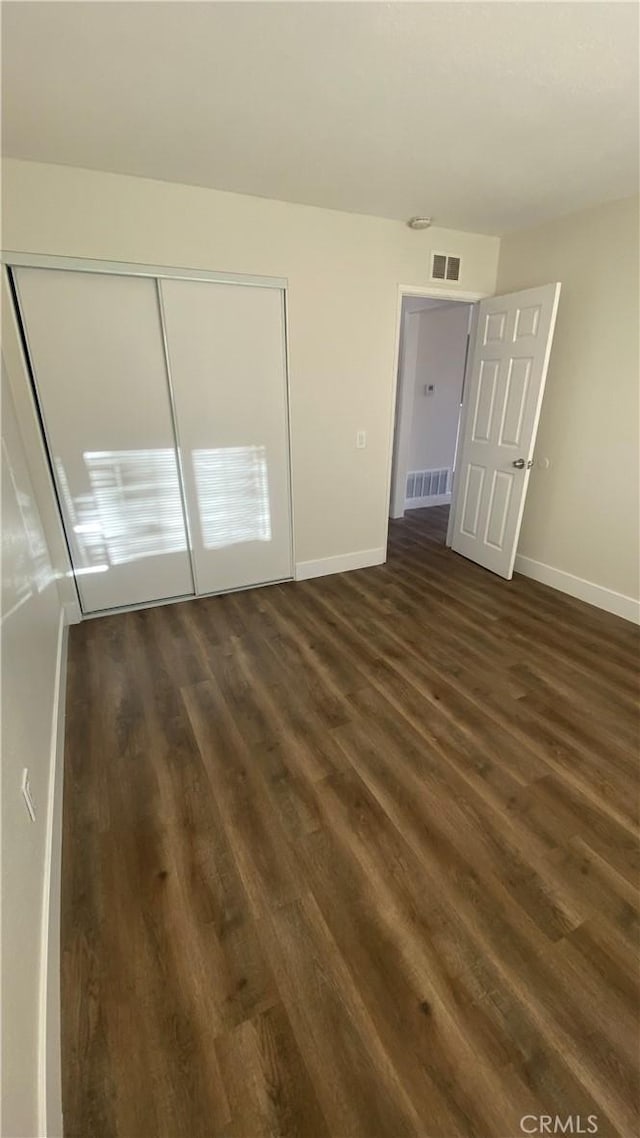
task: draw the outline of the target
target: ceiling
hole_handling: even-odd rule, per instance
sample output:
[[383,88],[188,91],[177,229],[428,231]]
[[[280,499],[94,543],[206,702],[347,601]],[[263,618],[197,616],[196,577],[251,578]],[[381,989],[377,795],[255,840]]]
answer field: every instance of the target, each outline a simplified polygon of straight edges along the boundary
[[428,213],[441,226],[497,234],[638,191],[638,7],[636,3],[7,3],[3,4],[3,151],[9,156],[157,178],[398,219]]

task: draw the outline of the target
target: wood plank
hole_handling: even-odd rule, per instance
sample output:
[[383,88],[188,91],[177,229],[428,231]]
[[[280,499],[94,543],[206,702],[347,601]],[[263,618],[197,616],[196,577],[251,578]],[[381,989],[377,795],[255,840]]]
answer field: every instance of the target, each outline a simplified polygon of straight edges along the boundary
[[444,548],[447,509],[414,510],[390,527],[389,561],[382,567],[92,620],[70,630],[63,834],[62,990],[63,1100],[66,1138],[294,1138],[498,1138],[519,1133],[523,1114],[598,1116],[599,1135],[624,1138],[638,1129],[639,919],[637,628],[522,577],[506,583]]

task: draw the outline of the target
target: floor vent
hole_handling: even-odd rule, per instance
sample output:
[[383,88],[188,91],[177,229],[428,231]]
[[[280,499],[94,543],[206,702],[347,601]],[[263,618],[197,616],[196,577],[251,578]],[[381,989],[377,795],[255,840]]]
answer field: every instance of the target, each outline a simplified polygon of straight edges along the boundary
[[450,468],[412,472],[407,474],[406,499],[418,499],[445,495],[449,492],[450,478]]

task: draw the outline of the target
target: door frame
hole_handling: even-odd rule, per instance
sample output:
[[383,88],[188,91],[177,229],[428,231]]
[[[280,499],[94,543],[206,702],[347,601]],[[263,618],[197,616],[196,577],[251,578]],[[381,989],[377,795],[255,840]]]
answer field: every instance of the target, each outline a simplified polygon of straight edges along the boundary
[[288,284],[287,278],[214,271],[199,269],[117,261],[42,254],[37,254],[6,250],[1,250],[0,255],[0,262],[8,267],[18,267],[48,269],[146,277],[196,280],[281,289],[286,291]]
[[[399,372],[401,359],[402,313],[403,299],[412,297],[464,303],[476,305],[480,301],[495,294],[488,292],[472,292],[464,290],[437,287],[431,283],[425,286],[409,285],[399,285],[397,289],[396,312],[396,324],[394,346],[394,367],[392,387],[390,438],[388,461],[385,531],[387,533],[391,514],[392,477],[396,447],[396,432],[399,427],[405,429],[408,421],[407,408],[398,405],[398,398],[401,393]],[[471,343],[475,330],[478,308],[474,308],[470,333]],[[465,391],[469,365],[470,351],[467,358],[463,385]],[[461,425],[458,435],[458,446],[462,431],[462,418],[465,410],[464,402],[461,413]],[[446,545],[450,545],[450,536],[448,527]],[[452,484],[452,505],[454,489]]]
[[454,462],[454,471],[451,492],[451,500],[444,546],[450,548],[453,540],[453,527],[458,486],[457,475],[459,468],[458,457],[465,431],[468,412],[468,402],[467,395],[473,360],[473,350],[478,326],[479,304],[475,304],[472,310],[472,315],[469,330],[468,346],[462,390],[462,396]]

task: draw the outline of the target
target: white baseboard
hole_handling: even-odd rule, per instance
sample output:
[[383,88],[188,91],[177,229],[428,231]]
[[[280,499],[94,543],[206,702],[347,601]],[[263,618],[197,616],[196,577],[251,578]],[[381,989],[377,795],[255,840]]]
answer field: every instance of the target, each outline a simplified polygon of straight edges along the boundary
[[62,1138],[63,1130],[61,1084],[60,995],[60,936],[63,773],[67,661],[68,615],[65,605],[60,611],[54,698],[52,717],[49,783],[46,821],[44,886],[41,939],[38,1088],[39,1118],[39,1133],[47,1138]]
[[427,496],[405,500],[405,510],[436,506],[450,504],[451,500],[451,492],[446,494]]
[[312,561],[297,563],[295,569],[295,577],[297,581],[364,568],[385,563],[386,557],[386,548],[380,548],[339,555]]
[[77,601],[68,601],[63,606],[65,624],[70,625],[76,624],[82,622],[82,613],[78,604]]
[[640,623],[640,601],[630,597],[535,560],[518,554],[515,560],[515,571],[576,598],[635,623]]

